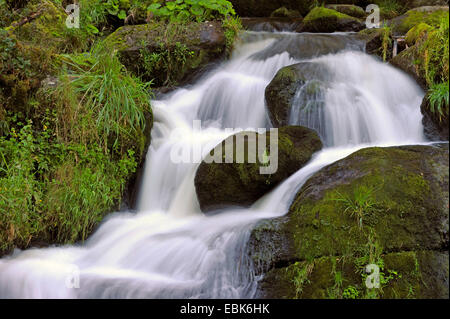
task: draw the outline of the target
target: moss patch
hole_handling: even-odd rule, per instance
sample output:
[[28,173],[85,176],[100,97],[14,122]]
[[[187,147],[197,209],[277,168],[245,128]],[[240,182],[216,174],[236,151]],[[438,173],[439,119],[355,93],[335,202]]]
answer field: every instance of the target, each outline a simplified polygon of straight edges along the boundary
[[[407,147],[363,149],[338,162],[323,169],[310,178],[300,190],[289,211],[288,215],[268,229],[269,238],[259,235],[269,242],[271,237],[277,238],[283,251],[277,251],[259,262],[267,262],[266,267],[270,269],[261,285],[261,290],[270,297],[303,298],[343,298],[358,295],[358,298],[416,298],[434,296],[449,296],[444,284],[449,277],[445,270],[448,265],[443,262],[441,256],[448,244],[448,148],[413,146]],[[377,264],[381,271],[381,290],[365,289],[365,267],[369,264]],[[309,276],[302,278],[302,288],[297,287],[296,273],[304,273],[303,268],[312,263],[314,267]],[[425,267],[426,261],[416,257],[415,252],[427,251],[433,260]],[[421,281],[432,281],[433,288],[420,288]],[[442,280],[438,283],[429,272],[439,273]],[[253,245],[252,250],[259,251],[258,245]]]
[[430,11],[409,10],[404,16],[397,18],[399,20],[394,22],[393,27],[393,32],[400,34],[405,34],[412,28],[417,25],[421,23],[425,23],[431,26],[435,27],[439,27],[440,21],[443,19],[449,19],[449,10],[440,10],[429,12]]
[[433,30],[434,28],[429,25],[425,23],[419,23],[409,30],[406,35],[406,41],[409,46],[411,46],[415,44],[418,39],[422,37],[429,31]]

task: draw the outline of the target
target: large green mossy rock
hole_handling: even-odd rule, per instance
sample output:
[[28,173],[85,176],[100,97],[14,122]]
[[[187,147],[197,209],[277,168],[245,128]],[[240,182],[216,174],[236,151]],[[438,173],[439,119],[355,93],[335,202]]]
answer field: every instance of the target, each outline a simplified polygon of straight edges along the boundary
[[34,0],[28,2],[25,8],[21,9],[22,14],[18,15],[18,19],[5,28],[24,44],[39,46],[55,53],[71,51],[75,46],[84,46],[78,42],[78,40],[70,35],[69,30],[66,25],[67,14],[61,6],[57,6],[52,2],[48,0],[38,1]]
[[[363,149],[321,170],[312,176],[298,192],[286,216],[276,219],[263,221],[253,230],[249,244],[249,253],[254,262],[258,274],[264,274],[264,278],[259,284],[259,296],[269,298],[346,298],[354,288],[359,298],[371,297],[384,298],[448,298],[449,190],[449,171],[448,144],[433,146],[411,146]],[[369,264],[379,265],[383,277],[381,290],[366,289],[364,268]],[[362,207],[362,215],[355,213],[354,207]]]
[[303,25],[299,31],[302,32],[311,32],[328,33],[342,31],[359,31],[363,29],[364,25],[360,19],[339,12],[335,10],[329,9],[322,7],[317,7],[310,11],[303,21]]
[[325,8],[331,9],[347,15],[350,16],[361,19],[366,17],[366,13],[363,8],[360,7],[355,5],[343,4],[330,4],[325,6]]
[[[299,126],[289,126],[278,129],[278,138],[275,142],[279,152],[274,152],[275,148],[271,142],[269,132],[258,134],[251,132],[241,132],[231,136],[214,148],[210,155],[218,154],[223,163],[214,162],[203,160],[198,169],[195,178],[195,186],[198,199],[202,211],[206,212],[230,206],[249,206],[262,196],[299,169],[308,162],[313,153],[321,149],[322,144],[316,132],[307,128]],[[258,151],[260,137],[266,140],[266,155],[269,161],[262,161],[263,156]],[[226,142],[232,142],[233,151],[231,163],[225,161]],[[270,174],[261,174],[261,167],[275,165],[276,169]],[[241,152],[237,152],[237,137],[242,137],[244,147]],[[249,145],[257,145],[254,150],[249,149]],[[241,163],[235,159],[242,155]],[[273,161],[274,155],[278,158]],[[252,162],[252,158],[257,160]]]
[[[173,85],[187,80],[203,67],[223,57],[226,51],[226,41],[221,22],[214,21],[210,22],[166,25],[168,24],[155,22],[141,25],[130,25],[119,28],[112,34],[105,39],[105,43],[110,49],[118,51],[122,63],[134,74],[145,77],[150,72],[155,86],[160,86],[167,83],[168,75]],[[170,52],[171,56],[163,56],[166,52]]]
[[439,27],[440,21],[443,19],[449,19],[449,10],[448,6],[422,6],[424,7],[415,8],[408,11],[403,15],[393,19],[388,23],[394,35],[404,35],[415,26],[421,23],[425,23],[431,26],[435,27]]
[[419,23],[409,30],[406,35],[405,38],[407,45],[412,46],[421,38],[427,33],[432,31],[435,29],[429,25],[425,23]]

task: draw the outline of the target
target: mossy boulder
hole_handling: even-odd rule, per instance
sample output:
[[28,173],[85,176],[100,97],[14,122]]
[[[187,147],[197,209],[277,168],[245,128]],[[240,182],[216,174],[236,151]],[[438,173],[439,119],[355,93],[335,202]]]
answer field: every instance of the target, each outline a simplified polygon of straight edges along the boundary
[[363,29],[364,25],[360,19],[338,12],[338,11],[322,7],[317,7],[310,11],[303,21],[303,25],[299,31],[302,32],[311,32],[328,33],[342,31],[359,31]]
[[[322,169],[311,177],[298,192],[286,216],[260,222],[253,231],[250,239],[248,251],[255,265],[256,273],[265,275],[259,285],[259,297],[268,298],[348,298],[352,297],[363,298],[448,298],[449,192],[449,171],[448,144],[439,144],[432,146],[410,146],[364,149]],[[381,272],[381,289],[366,289],[364,284],[367,276],[364,270],[367,264],[377,264]]]
[[299,87],[303,86],[307,81],[318,80],[320,81],[325,79],[326,75],[326,69],[324,65],[318,63],[308,62],[303,62],[293,65],[287,66],[279,70],[273,79],[265,89],[265,96],[269,117],[273,126],[278,127],[283,126],[288,124],[293,100]]
[[404,15],[397,17],[393,19],[388,23],[394,35],[404,35],[415,26],[421,23],[425,23],[429,25],[434,27],[438,27],[442,19],[449,19],[449,10],[448,6],[424,6],[407,11]]
[[355,5],[341,4],[330,4],[325,6],[325,8],[331,9],[347,15],[350,16],[361,19],[366,17],[366,13],[363,8],[360,7]]
[[281,18],[279,17],[290,18],[302,18],[302,17],[299,11],[295,10],[291,10],[286,8],[287,7],[280,7],[271,13],[270,17],[276,17]]
[[435,29],[429,25],[425,23],[419,23],[408,31],[405,37],[406,42],[409,46],[413,46],[417,41],[419,39],[424,36],[427,33]]
[[157,22],[141,25],[130,25],[119,28],[105,39],[105,43],[110,49],[118,51],[122,63],[133,73],[140,76],[153,78],[155,87],[170,84],[178,84],[187,81],[208,64],[216,61],[225,56],[226,48],[226,41],[221,22],[214,21],[210,22],[179,24],[173,23],[169,25]]
[[12,33],[23,43],[29,45],[36,45],[43,46],[45,43],[45,48],[54,52],[70,51],[76,43],[73,43],[74,39],[66,32],[68,29],[65,23],[68,16],[61,6],[57,6],[49,0],[43,0],[41,1],[29,1],[26,7],[22,10],[24,13],[18,17],[18,20],[14,21],[5,29]]
[[[230,206],[249,206],[262,196],[299,169],[308,162],[313,153],[321,149],[322,145],[317,133],[307,128],[299,126],[288,126],[278,129],[278,138],[275,142],[278,148],[276,153],[275,145],[271,143],[269,132],[258,134],[254,132],[241,132],[229,137],[211,151],[210,156],[218,155],[223,163],[213,162],[206,157],[200,165],[195,176],[195,186],[198,199],[202,211],[206,212]],[[233,153],[230,161],[225,160],[229,155],[226,151],[225,144],[231,142]],[[260,138],[266,141],[264,153],[258,152]],[[261,168],[275,167],[269,174],[262,173]],[[242,138],[243,148],[238,147],[237,138]],[[264,156],[268,156],[268,161],[264,161]],[[256,145],[254,149],[248,146]]]

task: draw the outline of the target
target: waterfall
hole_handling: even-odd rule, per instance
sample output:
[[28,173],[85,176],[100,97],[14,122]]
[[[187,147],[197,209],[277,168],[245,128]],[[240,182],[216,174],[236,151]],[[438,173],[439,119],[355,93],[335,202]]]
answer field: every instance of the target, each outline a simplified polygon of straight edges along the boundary
[[[152,103],[155,122],[152,131],[152,143],[148,151],[137,211],[117,212],[109,215],[90,238],[82,244],[41,249],[16,250],[14,254],[0,260],[0,298],[232,298],[253,297],[258,283],[253,273],[251,260],[246,256],[245,249],[253,224],[264,218],[271,218],[285,214],[296,192],[309,177],[323,167],[342,158],[363,147],[374,145],[394,145],[423,142],[420,107],[423,92],[410,78],[391,67],[364,54],[360,43],[355,42],[351,34],[319,35],[287,33],[262,33],[248,32],[235,50],[231,59],[219,65],[192,87],[179,89]],[[270,128],[263,92],[280,68],[303,61],[323,64],[327,70],[326,80],[308,85],[317,85],[321,88],[311,95],[305,85],[299,88],[293,103],[290,118],[291,124],[301,124],[318,130],[326,142],[326,148],[315,154],[309,163],[248,209],[228,209],[211,216],[205,216],[200,211],[194,188],[194,177],[201,158],[196,151],[199,144],[206,152],[232,133],[225,128]],[[183,149],[192,155],[192,163],[176,163],[170,160],[174,149]],[[200,128],[192,125],[194,120],[202,120]]]

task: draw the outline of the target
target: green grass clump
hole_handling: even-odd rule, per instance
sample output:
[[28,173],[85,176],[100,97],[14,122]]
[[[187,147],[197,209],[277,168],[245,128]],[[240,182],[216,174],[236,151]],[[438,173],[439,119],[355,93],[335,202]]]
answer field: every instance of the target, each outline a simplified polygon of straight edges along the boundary
[[448,118],[449,112],[449,82],[442,82],[444,83],[433,84],[430,89],[428,93],[428,99],[430,104],[430,108],[431,112],[437,114],[441,122],[445,116]]
[[390,19],[404,13],[403,6],[395,0],[374,0],[373,4],[374,3],[377,4],[380,8],[380,13],[382,17],[386,19]]
[[229,16],[223,20],[222,24],[225,31],[227,53],[230,54],[234,47],[236,41],[239,37],[239,35],[243,28],[240,18],[236,16]]
[[389,51],[391,47],[392,39],[391,37],[392,33],[391,28],[387,25],[385,24],[381,29],[382,49],[382,53],[383,61],[386,61],[387,59],[388,51]]
[[106,51],[101,45],[96,47],[89,53],[76,56],[65,56],[65,62],[69,69],[65,76],[69,79],[66,86],[61,87],[62,95],[66,89],[72,90],[78,97],[78,104],[90,111],[95,118],[95,124],[99,134],[103,139],[105,147],[116,149],[128,139],[132,139],[135,135],[142,135],[145,128],[145,112],[150,110],[150,103],[149,84],[131,76],[125,69],[114,52]]
[[356,218],[358,226],[361,229],[363,225],[363,219],[377,210],[377,203],[374,197],[374,191],[372,188],[362,185],[361,185],[353,190],[353,196],[348,196],[344,194],[337,192],[337,196],[332,199],[334,201],[340,203],[344,206],[344,213],[348,213],[352,217]]
[[429,86],[435,83],[440,83],[449,80],[449,27],[448,12],[447,17],[440,20],[439,26],[436,30],[429,32],[422,42],[419,45],[419,52],[424,62],[423,66],[425,73],[425,78]]

